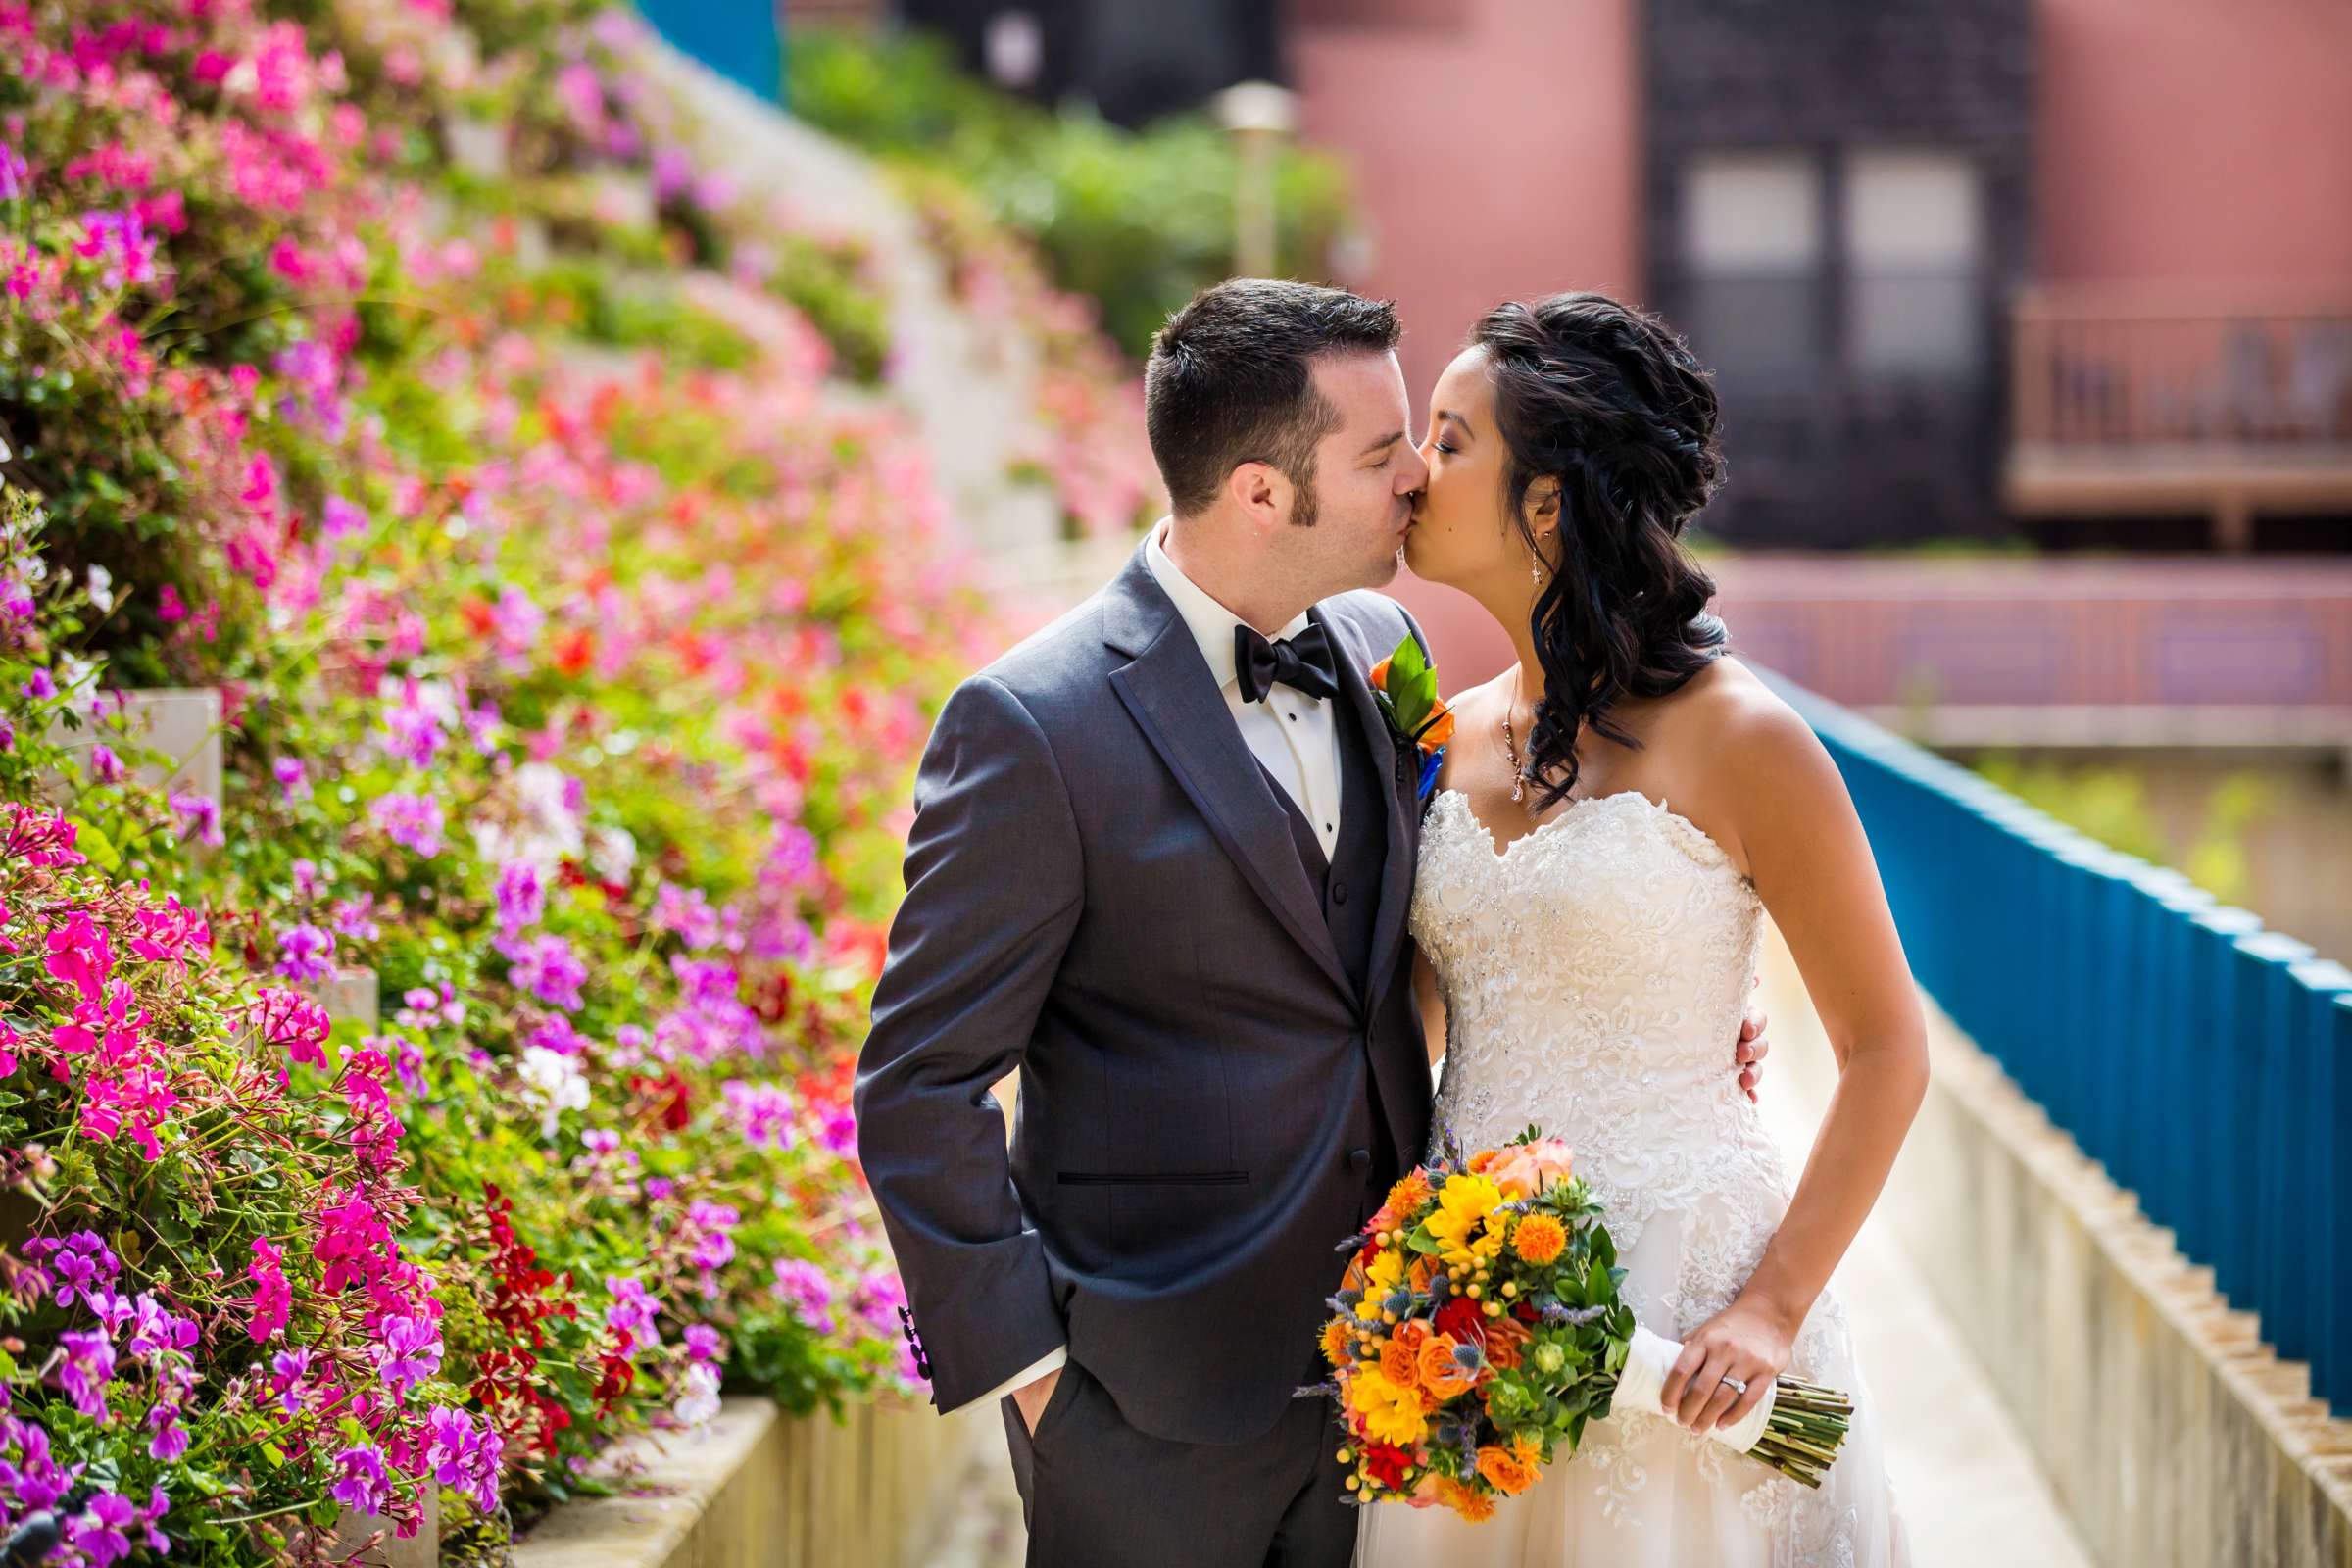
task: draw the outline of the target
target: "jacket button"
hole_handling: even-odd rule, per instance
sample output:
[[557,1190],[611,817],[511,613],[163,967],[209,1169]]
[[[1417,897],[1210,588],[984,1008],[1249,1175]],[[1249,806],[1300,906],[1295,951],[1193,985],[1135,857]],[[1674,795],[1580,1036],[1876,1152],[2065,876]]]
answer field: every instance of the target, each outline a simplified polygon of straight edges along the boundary
[[1343,906],[1348,900],[1348,890],[1344,879],[1334,878],[1331,887],[1331,897],[1334,904]]
[[1353,1169],[1359,1172],[1367,1171],[1371,1164],[1371,1152],[1363,1147],[1349,1150],[1348,1156],[1348,1162]]

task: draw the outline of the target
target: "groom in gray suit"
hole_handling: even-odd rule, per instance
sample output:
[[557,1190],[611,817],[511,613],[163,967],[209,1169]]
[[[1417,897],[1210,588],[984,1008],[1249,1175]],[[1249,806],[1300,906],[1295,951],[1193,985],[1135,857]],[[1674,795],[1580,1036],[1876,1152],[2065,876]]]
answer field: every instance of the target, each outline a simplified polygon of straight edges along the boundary
[[[956,688],[919,764],[905,883],[855,1088],[860,1155],[912,1303],[906,1325],[942,1411],[1000,1400],[1030,1532],[1029,1564],[1227,1568],[1348,1563],[1356,1530],[1326,1402],[1292,1395],[1324,1375],[1315,1341],[1344,1261],[1335,1250],[1426,1150],[1432,1094],[1405,927],[1420,820],[1416,760],[1375,706],[1367,671],[1419,627],[1386,595],[1426,466],[1410,437],[1394,311],[1342,290],[1243,279],[1204,290],[1158,334],[1147,371],[1148,433],[1174,507],[1108,586]],[[1009,1153],[992,1084],[1022,1072]]]

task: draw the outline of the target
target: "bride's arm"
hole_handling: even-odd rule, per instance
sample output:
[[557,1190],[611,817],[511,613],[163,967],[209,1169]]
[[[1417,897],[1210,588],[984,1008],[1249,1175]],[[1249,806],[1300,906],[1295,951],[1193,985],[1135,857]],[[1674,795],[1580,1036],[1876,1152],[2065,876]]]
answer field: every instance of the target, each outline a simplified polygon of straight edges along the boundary
[[[1757,693],[1728,716],[1718,753],[1723,819],[1735,829],[1762,902],[1787,942],[1839,1064],[1839,1079],[1788,1209],[1761,1261],[1734,1303],[1690,1337],[1663,1391],[1663,1403],[1694,1431],[1738,1423],[1788,1364],[1795,1334],[1877,1200],[1926,1091],[1928,1062],[1923,1013],[1863,828],[1833,760],[1801,717],[1777,698]],[[1727,1374],[1749,1385],[1740,1396],[1720,1380]]]
[[1445,1056],[1446,1045],[1445,1006],[1440,996],[1434,969],[1416,942],[1414,946],[1413,985],[1423,1029],[1428,1056],[1433,1067]]

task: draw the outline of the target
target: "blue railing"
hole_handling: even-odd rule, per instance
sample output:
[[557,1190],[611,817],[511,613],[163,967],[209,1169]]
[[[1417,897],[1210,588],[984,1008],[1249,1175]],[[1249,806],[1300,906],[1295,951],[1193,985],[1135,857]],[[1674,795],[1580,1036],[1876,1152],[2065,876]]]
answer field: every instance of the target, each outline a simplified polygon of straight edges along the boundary
[[778,24],[779,0],[637,0],[640,11],[668,43],[720,74],[725,75],[765,101],[780,101],[783,52]]
[[1979,777],[1814,695],[1781,683],[1837,760],[1866,827],[1915,976],[1945,1011],[2175,1238],[2183,1254],[2214,1269],[2217,1287],[2233,1306],[2258,1313],[2263,1337],[2283,1357],[2310,1363],[2314,1392],[2341,1415],[2352,1415],[2352,971],[2198,890],[2179,874],[2102,847]]

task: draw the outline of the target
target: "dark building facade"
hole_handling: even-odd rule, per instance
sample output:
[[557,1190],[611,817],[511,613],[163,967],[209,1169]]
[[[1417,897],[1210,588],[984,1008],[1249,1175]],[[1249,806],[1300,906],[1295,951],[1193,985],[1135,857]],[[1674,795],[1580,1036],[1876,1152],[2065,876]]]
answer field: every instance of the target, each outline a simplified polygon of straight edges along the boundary
[[[903,23],[952,36],[969,68],[1047,103],[1078,98],[1091,103],[1107,121],[1132,127],[1168,113],[1197,108],[1211,95],[1244,79],[1282,80],[1279,7],[1264,0],[902,0],[895,10]],[[1010,58],[1022,67],[1018,77],[1006,81],[1001,67]]]
[[2005,300],[2032,270],[2035,12],[2029,0],[1650,0],[1640,8],[1643,87],[1643,236],[1651,302],[1684,328],[1719,377],[1732,482],[1709,510],[1710,528],[1733,543],[1835,546],[2007,532],[1996,485],[2002,440]]

